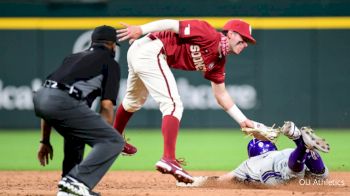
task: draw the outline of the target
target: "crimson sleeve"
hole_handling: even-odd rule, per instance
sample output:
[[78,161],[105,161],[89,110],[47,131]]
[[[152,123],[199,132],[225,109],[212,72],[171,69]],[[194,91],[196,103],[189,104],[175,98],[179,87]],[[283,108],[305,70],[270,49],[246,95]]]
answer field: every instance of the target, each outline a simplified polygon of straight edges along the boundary
[[222,59],[222,60],[216,63],[211,70],[209,70],[204,73],[204,78],[205,78],[215,83],[219,84],[224,83],[225,79],[225,64],[226,60],[224,59]]
[[202,41],[214,39],[215,41],[217,32],[215,28],[213,28],[210,24],[205,21],[197,20],[182,20],[181,22],[180,20],[179,33],[179,37],[185,39],[190,39],[194,41]]

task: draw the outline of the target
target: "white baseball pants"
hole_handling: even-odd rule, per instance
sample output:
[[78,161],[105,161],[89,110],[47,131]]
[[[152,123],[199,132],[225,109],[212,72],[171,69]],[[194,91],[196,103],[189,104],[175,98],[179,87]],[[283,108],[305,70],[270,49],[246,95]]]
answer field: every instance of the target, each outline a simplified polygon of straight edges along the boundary
[[127,54],[128,68],[128,74],[126,95],[125,96],[122,103],[125,110],[129,112],[134,112],[140,109],[145,102],[149,94],[153,97],[154,100],[158,103],[163,116],[170,115],[175,116],[180,121],[182,117],[183,109],[183,105],[178,92],[176,81],[166,61],[166,57],[163,51],[163,43],[158,39],[153,40],[146,36],[135,41],[130,47]]

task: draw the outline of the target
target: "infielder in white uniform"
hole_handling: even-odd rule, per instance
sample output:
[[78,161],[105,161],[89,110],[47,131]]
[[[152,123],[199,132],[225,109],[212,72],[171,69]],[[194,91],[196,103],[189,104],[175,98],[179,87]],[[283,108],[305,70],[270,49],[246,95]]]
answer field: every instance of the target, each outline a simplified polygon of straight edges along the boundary
[[[307,127],[303,127],[299,130],[293,122],[287,121],[281,129],[281,130],[285,135],[294,141],[297,147],[293,149],[290,148],[278,151],[276,146],[271,141],[262,141],[255,139],[251,140],[248,145],[248,154],[249,158],[240,164],[237,168],[230,172],[219,177],[194,177],[194,183],[187,185],[188,186],[200,186],[211,180],[218,181],[229,181],[231,180],[243,182],[255,182],[270,185],[275,185],[287,182],[292,179],[297,178],[302,178],[306,175],[320,179],[326,178],[328,174],[328,169],[324,164],[320,155],[315,151],[318,150],[325,152],[329,152],[329,144],[323,139],[316,136],[312,129]],[[186,186],[184,183],[178,183],[178,186]]]

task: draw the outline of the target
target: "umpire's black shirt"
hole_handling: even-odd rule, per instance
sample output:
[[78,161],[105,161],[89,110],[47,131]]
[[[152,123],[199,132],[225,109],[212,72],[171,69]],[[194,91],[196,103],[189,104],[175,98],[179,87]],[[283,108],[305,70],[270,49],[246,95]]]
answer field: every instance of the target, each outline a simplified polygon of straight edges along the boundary
[[47,77],[47,79],[56,81],[56,82],[74,86],[82,91],[82,95],[85,100],[90,107],[92,103],[97,96],[101,96],[101,100],[107,99],[112,101],[115,106],[116,102],[116,99],[118,95],[120,76],[120,68],[118,63],[114,59],[114,52],[101,44],[95,44],[87,50],[76,54],[72,54],[65,58],[61,66],[57,70]]

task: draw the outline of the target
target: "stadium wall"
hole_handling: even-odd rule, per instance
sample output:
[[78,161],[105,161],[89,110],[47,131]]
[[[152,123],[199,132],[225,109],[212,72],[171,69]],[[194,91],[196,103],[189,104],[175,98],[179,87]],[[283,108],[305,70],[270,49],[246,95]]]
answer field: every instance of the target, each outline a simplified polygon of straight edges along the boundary
[[[255,7],[251,2],[236,1],[230,9],[237,11],[232,17],[239,16],[251,23],[254,29],[253,35],[259,43],[249,47],[240,56],[229,56],[226,69],[227,87],[239,106],[250,118],[269,124],[282,124],[284,120],[292,120],[300,124],[316,127],[350,127],[350,105],[348,101],[350,81],[349,39],[350,25],[349,12],[340,5],[347,5],[345,1],[328,1],[327,17],[317,13],[318,8],[325,4],[316,4],[315,1],[304,1],[304,10],[297,14],[295,9],[299,4],[290,4],[288,8],[279,3],[280,9],[284,8],[289,15],[278,13],[277,8],[262,7],[261,12],[254,11],[238,12],[239,7]],[[143,1],[135,1],[135,7],[129,9],[127,1],[122,1],[118,4],[114,1],[103,1],[104,3],[86,4],[82,5],[50,1],[30,1],[33,3],[23,3],[17,4],[9,2],[0,4],[0,45],[3,50],[0,54],[1,63],[0,80],[0,128],[39,128],[39,121],[34,115],[31,99],[33,90],[38,89],[45,77],[59,65],[63,57],[72,52],[76,52],[87,47],[91,28],[101,24],[107,24],[119,27],[118,22],[123,21],[132,24],[138,24],[170,16],[180,19],[179,14],[192,18],[205,19],[218,29],[232,16],[221,16],[209,17],[213,13],[218,13],[219,7],[210,8],[201,18],[200,12],[193,18],[188,9],[180,10],[171,6],[172,1],[168,1],[169,11],[168,16],[160,6],[146,9]],[[200,72],[190,72],[174,71],[185,108],[182,127],[238,127],[217,105],[211,94],[210,83],[204,79]],[[141,111],[137,113],[130,123],[130,127],[159,127],[161,116],[156,103],[149,101]],[[121,98],[123,96],[127,74],[126,54],[128,47],[128,43],[122,43],[117,58],[122,66]],[[312,2],[314,2],[314,17],[305,16],[306,10],[311,9]],[[128,17],[139,9],[138,17]],[[219,5],[226,7],[230,1],[224,1]],[[202,1],[204,7],[210,5],[209,1]],[[191,3],[193,13],[199,11]],[[270,8],[272,15],[263,14]],[[340,8],[337,16],[334,7]],[[156,15],[152,8],[160,11]],[[124,10],[125,16],[118,15]]]

